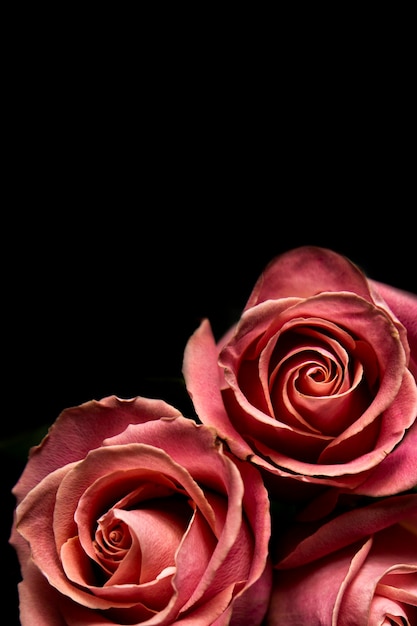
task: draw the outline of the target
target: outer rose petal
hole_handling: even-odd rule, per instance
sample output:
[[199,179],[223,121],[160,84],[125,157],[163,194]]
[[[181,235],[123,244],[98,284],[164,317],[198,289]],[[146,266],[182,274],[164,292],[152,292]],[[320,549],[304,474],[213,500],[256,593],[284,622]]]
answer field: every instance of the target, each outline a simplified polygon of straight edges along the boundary
[[[56,626],[68,626],[60,611],[61,596],[55,589],[51,588],[47,581],[35,566],[29,561],[23,572],[24,580],[18,584],[20,603],[20,619],[22,624],[29,624],[32,626],[44,626],[50,624]],[[48,600],[39,602],[39,598],[44,598]]]
[[269,299],[278,299],[296,296],[302,298],[308,298],[321,292],[340,291],[349,291],[371,301],[369,286],[365,276],[358,267],[345,257],[329,249],[313,246],[303,246],[289,251],[271,260],[257,281],[245,306],[245,310]]
[[46,476],[56,469],[74,461],[82,459],[91,450],[100,446],[105,438],[113,436],[121,432],[131,423],[142,423],[149,420],[157,419],[162,416],[176,416],[181,415],[179,411],[162,400],[143,398],[121,399],[115,396],[109,396],[98,401],[93,400],[71,408],[65,409],[50,428],[48,433],[41,443],[31,449],[28,462],[18,482],[13,490],[18,502],[37,484]]
[[[290,532],[287,543],[283,547],[287,555],[279,560],[277,564],[278,569],[285,569],[298,567],[317,560],[362,539],[402,521],[404,519],[414,519],[417,525],[417,495],[404,495],[390,497],[365,507],[347,512],[325,523],[321,523],[315,531],[306,535],[301,541],[299,536],[293,539]],[[291,543],[295,544],[292,550]]]
[[417,441],[417,420],[405,435],[400,445],[377,466],[372,474],[359,486],[351,491],[354,493],[365,495],[371,493],[374,497],[378,497],[390,495],[411,489],[417,485],[417,463],[416,459]]
[[[333,555],[322,558],[318,567],[313,563],[298,569],[285,571],[285,576],[281,573],[274,573],[274,584],[269,608],[266,620],[266,626],[328,626],[341,626],[332,619],[340,588],[344,585],[347,580],[357,573],[364,559],[369,551],[369,544],[364,544],[359,553],[359,559],[352,563],[354,555],[354,550],[346,548]],[[359,626],[356,615],[350,615],[352,625]]]
[[189,394],[194,404],[197,414],[203,422],[215,427],[221,438],[227,441],[231,440],[234,450],[240,458],[244,458],[254,453],[232,425],[229,419],[222,400],[219,383],[221,382],[217,361],[218,355],[217,348],[209,321],[205,319],[189,339],[184,352],[183,371]]
[[[272,569],[266,567],[263,574],[253,586],[244,594],[236,599],[233,609],[233,616],[229,626],[258,626],[263,623],[262,620],[265,615],[265,607],[268,607],[271,592],[272,580]],[[229,622],[224,623],[229,625]]]
[[[375,533],[372,538],[372,547],[368,557],[363,563],[356,575],[339,595],[338,615],[338,623],[342,626],[349,626],[350,622],[347,616],[354,615],[357,620],[358,626],[368,626],[368,619],[370,611],[373,607],[375,594],[384,594],[384,579],[386,574],[396,577],[399,573],[399,583],[395,584],[394,593],[387,587],[386,592],[391,595],[390,599],[395,601],[398,610],[404,605],[405,611],[407,605],[415,605],[417,601],[416,579],[417,575],[417,550],[414,544],[414,549],[407,543],[400,541],[392,528],[382,533]],[[411,578],[410,585],[414,586],[414,594],[408,594],[406,588],[404,594],[401,588],[401,580]],[[377,625],[384,616],[380,613],[383,607],[379,606]],[[395,598],[397,584],[399,585],[398,594],[398,599]]]
[[390,308],[407,330],[407,338],[410,349],[410,363],[409,367],[417,381],[417,295],[398,289],[377,281],[369,281],[382,296]]
[[[417,541],[414,533],[417,528],[417,494],[390,497],[370,505],[335,516],[331,521],[317,525],[316,531],[309,531],[310,526],[301,524],[292,528],[287,536],[281,537],[281,550],[288,554],[278,561],[271,601],[266,622],[268,626],[279,626],[283,624],[307,624],[311,626],[365,626],[382,623],[382,606],[378,596],[384,596],[391,601],[389,608],[386,602],[384,607],[392,610],[395,603],[398,615],[402,614],[401,606],[408,616],[412,615],[417,602],[416,578],[417,574]],[[380,616],[376,622],[368,621],[371,612]]]

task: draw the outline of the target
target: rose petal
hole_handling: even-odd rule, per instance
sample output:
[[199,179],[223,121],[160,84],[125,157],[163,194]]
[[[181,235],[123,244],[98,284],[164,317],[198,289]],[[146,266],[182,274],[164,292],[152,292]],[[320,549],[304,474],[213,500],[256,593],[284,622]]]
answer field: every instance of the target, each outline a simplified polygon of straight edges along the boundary
[[228,626],[230,622],[230,618],[232,614],[232,609],[230,605],[232,599],[233,585],[228,588],[224,589],[221,593],[216,595],[200,606],[193,608],[189,615],[182,615],[182,611],[179,617],[175,619],[175,626],[206,626],[209,624],[213,626]]
[[187,389],[200,419],[205,423],[215,427],[221,438],[230,443],[239,457],[245,458],[253,452],[232,426],[227,416],[221,397],[219,386],[219,371],[217,363],[217,349],[209,321],[204,319],[201,324],[188,341],[184,352],[183,371]]
[[45,626],[45,624],[52,624],[55,626],[67,626],[67,622],[62,616],[62,602],[65,602],[57,591],[49,585],[47,579],[43,576],[32,562],[29,560],[23,568],[23,580],[18,584],[20,604],[20,620],[22,624],[29,624],[32,626]]
[[399,626],[404,626],[407,622],[407,615],[402,606],[396,602],[394,602],[388,598],[375,595],[372,600],[369,616],[369,620],[366,624],[379,624],[389,626],[394,626],[395,623]]
[[410,429],[405,434],[399,445],[375,467],[375,470],[366,479],[362,484],[353,489],[354,493],[366,495],[371,494],[375,497],[388,496],[411,489],[417,485],[417,465],[416,461],[417,439],[417,420]]
[[[351,545],[322,559],[318,567],[314,562],[295,569],[274,573],[274,583],[265,626],[281,626],[285,624],[298,624],[303,625],[318,624],[329,625],[335,623],[332,619],[338,599],[338,595],[346,580],[350,579],[359,569],[369,549],[369,545],[365,543],[358,553],[357,559],[352,562],[356,550]],[[359,626],[359,622],[353,620],[352,623]],[[356,619],[356,615],[350,617]]]
[[[402,441],[407,430],[415,421],[417,413],[417,386],[410,372],[405,369],[400,387],[394,401],[381,413],[381,420],[376,423],[380,429],[378,438],[374,443],[368,457],[380,457],[380,462],[376,467],[382,463],[384,458],[391,453],[397,444]],[[347,451],[356,444],[356,440],[364,435],[364,431],[360,431],[353,436],[349,437],[354,429],[349,428],[345,433],[330,444],[320,457],[320,461],[332,463],[344,460]],[[380,404],[376,402],[371,404],[366,414],[372,414],[375,405]],[[396,492],[404,491],[408,487],[398,485]],[[409,477],[413,484],[417,481],[412,478],[417,475],[412,471]],[[361,451],[358,447],[357,458]],[[353,463],[360,462],[358,457]],[[362,423],[366,420],[362,419],[357,423]],[[387,488],[389,493],[390,486],[386,484]],[[382,396],[382,384],[380,392]],[[405,476],[406,481],[404,485],[408,484]]]
[[93,400],[72,408],[65,409],[58,417],[41,443],[31,449],[28,462],[19,480],[12,491],[20,502],[27,493],[46,476],[58,468],[83,458],[91,450],[100,446],[105,438],[113,436],[123,430],[131,423],[141,423],[159,418],[163,416],[175,416],[180,415],[179,411],[162,400],[151,399],[140,397],[129,399],[121,399],[115,396],[109,396],[99,401]]
[[[399,537],[397,528],[393,526],[374,534],[372,548],[368,557],[354,578],[346,589],[341,600],[339,611],[341,626],[351,623],[344,616],[353,615],[357,616],[359,626],[367,626],[369,610],[372,605],[374,596],[379,582],[385,574],[397,571],[404,573],[408,571],[417,573],[417,538],[411,532],[406,540],[403,535]],[[358,617],[363,614],[363,621]],[[415,565],[407,565],[413,563]]]
[[360,269],[346,257],[329,249],[313,246],[302,246],[286,252],[272,259],[256,282],[244,310],[269,299],[281,299],[296,295],[303,298],[308,298],[322,292],[332,292],[349,291],[371,301],[370,291],[366,277]]
[[406,329],[404,341],[409,345],[410,351],[410,362],[409,367],[417,381],[417,317],[416,313],[417,309],[417,295],[385,284],[377,281],[371,280],[371,284],[383,298],[398,319]]
[[410,567],[408,573],[398,573],[400,569],[392,571],[390,573],[383,576],[377,586],[377,593],[395,601],[417,606],[417,561],[416,564]]
[[[250,626],[257,626],[264,623],[263,621],[269,604],[272,582],[272,568],[267,564],[261,577],[247,590],[242,594],[237,596],[233,606],[233,620],[231,624]],[[230,622],[224,622],[227,624]]]
[[106,609],[111,607],[112,603],[96,598],[89,593],[70,584],[63,571],[55,545],[55,540],[52,523],[55,505],[56,494],[63,478],[67,475],[68,471],[76,467],[77,462],[57,470],[42,480],[40,484],[33,488],[16,510],[16,529],[29,543],[32,551],[33,559],[40,571],[48,573],[48,580],[51,585],[63,593],[78,602],[92,608]]
[[280,569],[286,569],[306,564],[338,550],[366,536],[370,536],[394,524],[407,519],[412,520],[417,524],[417,495],[406,495],[394,496],[374,503],[366,507],[349,511],[340,515],[326,523],[321,523],[317,530],[300,541],[298,537],[295,538],[293,551],[290,547],[292,541],[290,536],[287,542],[287,555],[279,561],[276,566]]

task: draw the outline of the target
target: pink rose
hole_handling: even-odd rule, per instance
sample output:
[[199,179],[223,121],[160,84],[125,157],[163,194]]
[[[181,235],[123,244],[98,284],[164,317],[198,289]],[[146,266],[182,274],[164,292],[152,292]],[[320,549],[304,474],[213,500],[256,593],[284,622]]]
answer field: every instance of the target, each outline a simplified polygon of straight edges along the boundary
[[270,592],[272,571],[268,553],[270,534],[269,500],[259,472],[253,465],[234,459],[223,447],[214,429],[185,418],[173,407],[160,400],[139,397],[125,401],[113,396],[64,410],[40,445],[31,450],[27,465],[14,489],[17,505],[11,539],[21,563],[22,581],[19,585],[21,622],[23,626],[100,626],[122,624],[217,626],[229,624],[260,625],[265,614]]
[[395,494],[408,489],[417,483],[416,449],[417,445],[417,296],[368,279],[358,267],[343,256],[330,250],[312,246],[293,249],[272,260],[257,281],[237,324],[216,344],[209,322],[206,318],[189,340],[184,353],[183,372],[186,385],[200,420],[214,427],[238,457],[251,460],[259,466],[270,483],[293,491],[295,486],[309,490],[312,484],[335,487],[353,493],[380,496]]
[[[266,621],[267,626],[392,626],[415,626],[417,622],[417,494],[391,496],[367,506],[346,512],[321,525],[313,532],[298,532],[300,528],[294,527],[287,537],[281,536],[279,546],[285,550],[286,556],[277,563],[271,602]],[[294,549],[287,550],[288,542],[295,538]]]

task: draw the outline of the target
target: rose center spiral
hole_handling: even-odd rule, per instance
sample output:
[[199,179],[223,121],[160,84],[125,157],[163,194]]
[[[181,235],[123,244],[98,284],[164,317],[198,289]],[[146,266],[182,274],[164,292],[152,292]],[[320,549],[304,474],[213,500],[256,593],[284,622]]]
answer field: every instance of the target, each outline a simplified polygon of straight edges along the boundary
[[364,410],[371,400],[368,387],[364,384],[366,371],[370,369],[366,364],[371,362],[371,357],[364,343],[358,341],[337,326],[316,322],[309,325],[301,324],[282,334],[271,352],[268,386],[273,412],[277,419],[302,430],[336,436],[348,427]]
[[191,519],[192,509],[187,499],[179,495],[137,503],[135,508],[127,509],[115,507],[106,512],[98,521],[93,543],[97,561],[100,565],[107,579],[107,583],[120,584],[132,583],[139,584],[151,581],[161,576],[161,572],[175,569],[175,554]]

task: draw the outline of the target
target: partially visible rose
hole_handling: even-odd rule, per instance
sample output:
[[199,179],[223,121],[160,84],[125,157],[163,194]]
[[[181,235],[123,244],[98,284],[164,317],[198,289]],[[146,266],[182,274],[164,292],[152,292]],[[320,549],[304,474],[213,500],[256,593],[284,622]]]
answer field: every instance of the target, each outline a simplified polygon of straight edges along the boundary
[[327,488],[373,496],[385,496],[405,491],[417,483],[416,449],[417,445],[417,296],[371,280],[349,259],[333,251],[313,246],[303,246],[282,254],[271,261],[256,283],[238,322],[216,343],[209,321],[205,319],[190,338],[184,351],[183,373],[188,391],[201,422],[214,426],[233,452],[242,459],[249,459],[261,468],[271,488],[279,485],[289,493],[306,495],[307,491]]
[[250,464],[234,459],[223,447],[214,429],[185,418],[173,407],[160,400],[137,397],[126,401],[113,396],[64,410],[39,446],[32,449],[26,467],[14,489],[17,505],[11,539],[21,563],[22,581],[19,585],[21,626],[102,626],[118,624],[221,626],[228,624],[258,626],[265,615],[271,587],[271,567],[268,551],[270,535],[269,499],[258,470]]
[[[286,554],[276,565],[273,591],[266,621],[266,626],[395,626],[415,626],[417,622],[417,494],[405,494],[384,498],[370,505],[343,513],[320,525],[314,532],[300,531],[301,527],[293,527],[288,536],[282,536],[278,545]],[[287,549],[292,542],[295,548]]]

